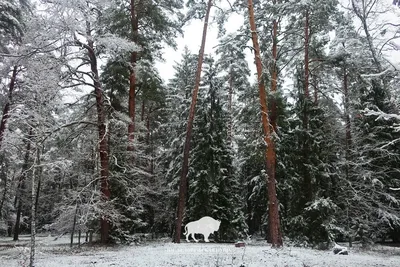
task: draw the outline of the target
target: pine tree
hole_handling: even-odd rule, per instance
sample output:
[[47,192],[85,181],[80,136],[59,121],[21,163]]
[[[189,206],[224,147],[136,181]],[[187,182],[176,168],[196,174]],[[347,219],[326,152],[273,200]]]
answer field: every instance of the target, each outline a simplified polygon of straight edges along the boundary
[[[210,11],[212,6],[212,0],[208,0],[205,12],[204,22],[201,45],[198,57],[198,62],[196,70],[194,86],[190,108],[185,140],[183,155],[183,159],[181,177],[179,187],[179,195],[177,212],[176,225],[175,236],[174,240],[176,243],[180,243],[182,223],[187,191],[187,177],[189,170],[189,165],[190,145],[196,105],[199,88],[200,84],[202,67],[204,57],[206,40],[207,35],[208,23],[210,15]],[[197,8],[193,9],[196,10]]]
[[263,77],[263,72],[260,51],[256,29],[253,4],[253,1],[249,0],[248,3],[248,9],[250,26],[257,70],[257,80],[259,88],[259,95],[261,107],[261,113],[265,144],[266,146],[265,156],[266,164],[266,169],[268,176],[267,186],[268,188],[269,212],[269,230],[271,237],[272,246],[276,246],[278,247],[282,246],[282,238],[280,226],[279,210],[278,205],[279,207],[276,191],[276,160],[275,145],[271,135],[275,130],[270,128],[270,123],[266,96],[267,98]]
[[114,33],[122,37],[128,38],[140,47],[140,51],[134,50],[130,51],[129,56],[129,78],[128,82],[129,86],[128,111],[130,119],[131,120],[128,126],[128,151],[133,151],[134,147],[135,127],[137,103],[136,99],[138,91],[137,84],[139,83],[136,71],[137,64],[143,59],[148,60],[154,64],[155,58],[162,58],[160,51],[164,44],[175,46],[175,42],[173,38],[180,32],[179,22],[182,18],[182,14],[178,11],[183,8],[182,1],[171,0],[165,1],[145,1],[126,0],[117,2],[117,6],[110,7],[102,20],[104,27],[103,32]]

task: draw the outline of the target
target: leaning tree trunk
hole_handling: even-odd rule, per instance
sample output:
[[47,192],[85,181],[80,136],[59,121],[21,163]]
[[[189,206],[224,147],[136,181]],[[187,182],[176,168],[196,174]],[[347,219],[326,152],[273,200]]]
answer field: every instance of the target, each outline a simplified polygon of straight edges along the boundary
[[[109,187],[109,167],[108,144],[106,120],[106,113],[104,101],[103,91],[101,87],[98,70],[97,59],[94,48],[94,43],[91,37],[90,23],[87,21],[87,44],[83,44],[78,40],[76,40],[77,44],[85,48],[87,51],[90,62],[90,66],[93,77],[93,85],[95,89],[96,103],[99,145],[100,167],[100,189],[102,201],[106,202],[110,200],[111,194]],[[100,220],[100,227],[101,241],[103,244],[109,242],[109,238],[110,224],[105,215],[103,215]]]
[[272,246],[279,247],[283,245],[280,231],[279,206],[276,189],[276,157],[274,143],[272,137],[272,132],[270,128],[270,123],[268,115],[267,98],[265,87],[262,76],[263,74],[260,51],[256,29],[254,14],[253,4],[252,0],[248,0],[248,4],[250,27],[252,36],[253,46],[255,53],[255,59],[258,79],[259,93],[261,108],[262,123],[264,134],[264,140],[267,146],[265,155],[266,159],[266,165],[268,177],[267,183],[268,187],[269,211],[269,223]]
[[4,107],[2,117],[0,124],[0,148],[1,148],[5,130],[7,122],[10,116],[10,108],[12,100],[13,92],[15,87],[17,72],[17,66],[14,66],[11,77],[10,83],[9,85],[8,100]]
[[209,0],[207,6],[206,14],[204,22],[202,40],[200,49],[195,80],[195,84],[194,89],[192,95],[192,100],[190,108],[185,140],[184,149],[182,169],[179,187],[179,195],[177,212],[176,223],[175,227],[176,227],[174,242],[176,243],[180,243],[181,233],[181,228],[183,217],[183,213],[185,206],[186,195],[187,187],[187,179],[189,159],[190,145],[191,138],[194,118],[195,114],[195,110],[200,82],[206,40],[208,24],[209,17],[212,4],[212,0]]
[[[133,145],[134,139],[135,123],[135,119],[136,111],[135,113],[136,105],[136,73],[135,68],[137,63],[137,59],[138,55],[137,51],[131,52],[130,65],[131,63],[130,70],[130,76],[129,99],[128,108],[129,112],[130,122],[128,126],[128,151],[133,151],[134,149]],[[138,28],[138,21],[137,12],[135,9],[135,0],[131,0],[130,12],[131,20],[132,36],[132,40],[137,44]]]

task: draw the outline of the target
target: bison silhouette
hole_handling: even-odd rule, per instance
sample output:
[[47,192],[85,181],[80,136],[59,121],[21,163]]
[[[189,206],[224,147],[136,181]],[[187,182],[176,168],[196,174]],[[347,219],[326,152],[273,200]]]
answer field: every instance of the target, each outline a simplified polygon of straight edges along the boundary
[[186,236],[186,241],[190,243],[189,238],[190,234],[195,242],[199,242],[195,238],[195,234],[201,234],[204,236],[204,240],[205,242],[209,242],[208,238],[210,234],[216,231],[218,231],[221,222],[218,220],[213,219],[212,217],[206,216],[196,221],[190,222],[185,226],[185,231],[184,235]]

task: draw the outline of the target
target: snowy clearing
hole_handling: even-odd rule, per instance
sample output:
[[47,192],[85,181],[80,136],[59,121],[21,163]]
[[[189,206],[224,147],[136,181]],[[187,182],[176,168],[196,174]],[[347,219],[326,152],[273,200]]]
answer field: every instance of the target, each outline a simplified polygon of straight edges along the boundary
[[[322,266],[326,267],[377,266],[391,266],[396,267],[400,266],[400,248],[392,247],[375,246],[367,251],[356,249],[350,250],[348,256],[342,255],[333,255],[332,251],[322,251],[302,248],[288,247],[281,249],[273,249],[267,244],[263,242],[254,242],[243,248],[235,248],[234,244],[196,243],[189,243],[173,244],[167,241],[150,242],[139,246],[93,247],[84,246],[80,248],[75,247],[70,250],[68,236],[57,240],[50,236],[38,238],[37,257],[36,266],[41,267],[78,266],[95,266],[99,267],[118,266],[143,266],[147,267],[174,266],[184,267],[197,266],[238,266],[253,267],[266,266],[289,267]],[[0,266],[27,266],[29,254],[29,249],[25,247],[29,242],[29,237],[25,236],[17,243],[5,238],[0,238]]]

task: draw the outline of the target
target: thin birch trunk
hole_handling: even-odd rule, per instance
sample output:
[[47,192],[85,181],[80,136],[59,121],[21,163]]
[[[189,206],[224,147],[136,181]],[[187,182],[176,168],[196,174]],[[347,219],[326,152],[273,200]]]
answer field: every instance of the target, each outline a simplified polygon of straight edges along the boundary
[[270,129],[270,123],[268,115],[267,97],[265,87],[263,80],[263,73],[258,39],[255,22],[253,4],[253,0],[248,0],[248,5],[250,28],[251,30],[253,46],[255,54],[255,58],[258,80],[259,92],[261,109],[262,123],[264,134],[264,140],[266,144],[266,150],[265,155],[267,172],[268,176],[267,181],[269,205],[269,223],[271,238],[272,247],[279,247],[283,245],[282,238],[280,231],[279,206],[276,189],[276,157],[274,143],[272,136],[273,129]]
[[200,82],[206,40],[208,24],[211,9],[212,5],[212,0],[209,0],[207,6],[206,15],[204,21],[202,40],[199,55],[196,74],[195,84],[194,89],[192,95],[192,100],[190,108],[185,140],[184,149],[182,169],[179,187],[179,196],[175,229],[175,234],[174,243],[180,243],[182,222],[183,218],[183,214],[185,206],[186,195],[187,189],[187,178],[189,161],[190,145],[191,138],[194,118],[195,114],[195,110]]

